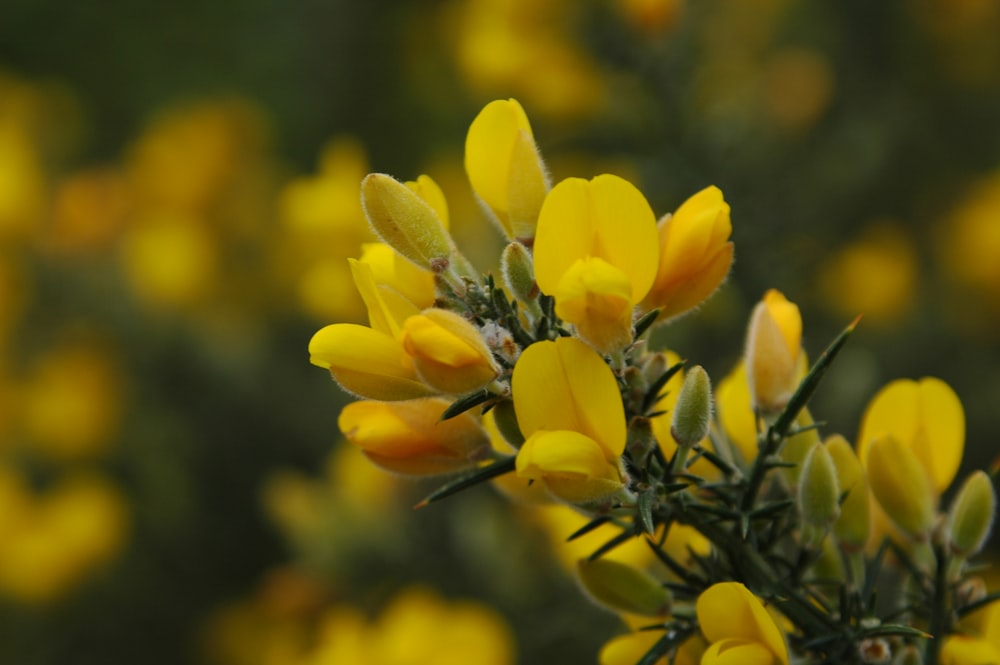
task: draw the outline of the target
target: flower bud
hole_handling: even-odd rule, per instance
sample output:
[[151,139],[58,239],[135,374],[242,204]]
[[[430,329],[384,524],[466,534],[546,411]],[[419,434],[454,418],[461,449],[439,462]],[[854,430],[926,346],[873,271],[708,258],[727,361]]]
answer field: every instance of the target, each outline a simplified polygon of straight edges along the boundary
[[798,307],[789,301],[778,290],[770,289],[753,311],[747,337],[745,361],[751,394],[755,407],[764,413],[778,413],[784,408],[797,386],[801,357],[801,345],[802,323]]
[[505,286],[515,298],[525,303],[530,303],[537,299],[539,292],[538,286],[535,282],[532,257],[526,247],[522,243],[514,241],[508,244],[502,252],[500,266]]
[[989,534],[996,506],[995,492],[989,476],[983,470],[977,470],[967,478],[953,501],[948,514],[948,539],[953,552],[963,557],[972,556],[980,550]]
[[446,197],[435,181],[427,175],[421,175],[414,181],[407,181],[403,184],[415,193],[433,209],[445,229],[448,230],[450,225],[449,218],[449,212]]
[[828,438],[824,444],[836,469],[840,491],[847,493],[840,506],[841,512],[834,525],[834,532],[841,546],[850,551],[860,551],[868,541],[871,529],[871,510],[868,483],[860,463],[849,443],[841,436],[835,435]]
[[493,380],[499,373],[499,369],[477,328],[456,313],[441,309],[428,309],[420,314],[407,318],[403,324],[401,340],[404,349],[412,358],[417,373],[426,384],[442,392],[453,394],[463,394],[482,387]]
[[733,243],[728,241],[731,232],[730,207],[724,200],[722,192],[716,187],[710,186],[692,196],[679,207],[675,214],[666,216],[658,224],[660,252],[658,272],[653,286],[643,302],[644,309],[662,308],[658,319],[666,320],[680,315],[692,309],[712,295],[726,277],[733,260]]
[[904,532],[919,540],[926,538],[935,521],[935,501],[929,480],[922,466],[913,452],[890,434],[871,441],[868,449],[866,467],[871,488],[879,504],[891,520]]
[[671,605],[671,595],[669,591],[648,574],[629,565],[608,559],[601,558],[594,560],[582,559],[578,561],[578,576],[585,590],[598,603],[616,611],[652,617],[664,617],[669,613]]
[[840,510],[839,502],[840,490],[835,465],[829,452],[823,444],[817,442],[805,457],[798,487],[798,503],[804,521],[818,527],[828,527],[839,516]]
[[523,109],[515,99],[493,101],[486,106],[472,122],[467,135],[465,147],[465,168],[474,192],[485,205],[508,238],[530,241],[534,237],[539,211],[549,187],[549,181],[540,155],[535,144],[528,119]]
[[440,417],[451,402],[438,398],[426,398],[402,402],[357,401],[345,406],[337,420],[341,431],[350,443],[360,448],[373,463],[390,471],[410,475],[435,475],[460,471],[474,466],[489,455],[490,443],[488,435],[474,416],[467,412],[444,421]]
[[671,433],[678,445],[691,447],[703,440],[709,433],[712,415],[712,391],[709,376],[701,366],[695,366],[687,372],[674,409],[671,428]]
[[390,176],[383,174],[368,174],[361,183],[362,203],[367,218],[375,233],[385,242],[418,266],[440,272],[449,266],[453,243],[435,209],[410,188]]

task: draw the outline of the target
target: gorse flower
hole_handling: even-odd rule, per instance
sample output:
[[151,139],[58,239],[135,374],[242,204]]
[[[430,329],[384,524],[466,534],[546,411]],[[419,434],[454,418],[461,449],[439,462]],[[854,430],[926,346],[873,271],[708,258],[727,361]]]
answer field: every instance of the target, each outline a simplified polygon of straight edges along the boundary
[[724,582],[711,586],[698,597],[696,607],[698,622],[709,645],[701,660],[702,665],[727,665],[739,663],[746,665],[788,665],[789,660],[785,642],[775,622],[761,603],[742,583]]
[[733,371],[714,386],[705,368],[657,347],[646,332],[696,307],[723,283],[732,262],[730,209],[721,191],[710,185],[658,223],[642,192],[618,175],[566,179],[550,188],[525,112],[515,100],[499,100],[485,107],[467,133],[465,167],[475,193],[506,235],[498,277],[478,274],[450,237],[448,205],[440,188],[425,175],[407,184],[377,173],[363,178],[362,197],[369,222],[385,244],[369,244],[350,268],[368,312],[369,326],[337,323],[318,331],[310,343],[310,357],[348,391],[366,399],[345,406],[337,423],[347,439],[375,464],[394,473],[421,476],[450,475],[418,507],[486,481],[527,508],[556,542],[554,552],[596,602],[620,614],[633,632],[610,640],[599,655],[602,665],[699,662],[703,665],[786,665],[798,663],[928,662],[966,664],[993,661],[997,643],[963,617],[994,598],[968,573],[992,526],[997,501],[991,478],[981,471],[969,475],[944,515],[939,501],[961,464],[965,425],[961,402],[941,380],[894,381],[876,395],[865,413],[856,449],[814,416],[808,403],[856,325],[852,323],[807,367],[800,309],[777,290],[768,290],[751,312],[742,356]]
[[632,340],[633,309],[647,294],[656,275],[658,254],[654,214],[642,194],[630,183],[614,175],[600,175],[589,181],[572,177],[557,184],[546,197],[539,215],[534,254],[536,279],[541,290],[555,299],[557,316],[575,325],[580,336],[601,352],[608,353],[621,349]]
[[569,338],[561,338],[553,342],[540,342],[530,346],[522,353],[514,369],[512,383],[517,419],[525,440],[517,456],[517,475],[525,479],[541,481],[558,497],[573,503],[583,503],[603,499],[624,489],[620,461],[626,439],[626,423],[616,381],[610,369],[594,351],[580,341]]

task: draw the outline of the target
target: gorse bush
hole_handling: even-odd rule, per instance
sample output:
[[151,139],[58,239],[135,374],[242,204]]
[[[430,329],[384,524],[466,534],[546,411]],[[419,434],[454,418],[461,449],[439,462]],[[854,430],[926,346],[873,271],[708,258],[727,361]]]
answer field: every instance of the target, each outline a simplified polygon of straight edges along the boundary
[[[824,437],[807,404],[857,325],[855,320],[809,364],[803,345],[800,309],[775,289],[764,294],[750,316],[742,362],[714,388],[706,370],[650,345],[649,331],[697,308],[724,282],[734,258],[729,207],[718,187],[705,187],[659,221],[642,193],[625,179],[609,174],[551,184],[523,108],[513,99],[488,104],[472,123],[466,140],[465,167],[476,196],[507,238],[498,275],[481,275],[449,236],[447,199],[429,176],[405,183],[378,173],[361,181],[362,205],[372,228],[383,242],[349,264],[370,325],[335,323],[315,333],[309,348],[312,363],[327,369],[342,388],[362,399],[345,406],[338,423],[345,437],[378,466],[396,473],[446,478],[421,506],[487,480],[522,500],[568,502],[589,520],[572,538],[611,526],[618,531],[577,565],[579,582],[592,600],[621,614],[635,631],[609,641],[599,656],[604,665],[643,663],[999,663],[1000,635],[993,627],[994,598],[969,563],[989,534],[996,502],[992,479],[980,470],[967,477],[946,509],[939,501],[959,470],[964,441],[964,413],[951,387],[935,378],[891,382],[870,401],[855,447],[837,433]],[[657,567],[639,567],[603,557],[634,538],[646,542]]]

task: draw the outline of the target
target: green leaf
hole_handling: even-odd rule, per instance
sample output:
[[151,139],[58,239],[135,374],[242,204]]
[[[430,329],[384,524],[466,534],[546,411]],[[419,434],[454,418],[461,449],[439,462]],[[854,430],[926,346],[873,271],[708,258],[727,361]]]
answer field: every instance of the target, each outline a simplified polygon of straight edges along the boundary
[[458,478],[434,491],[413,507],[416,509],[422,508],[433,502],[440,500],[468,488],[509,472],[515,470],[516,456],[512,455],[486,466],[475,470]]
[[646,532],[651,535],[654,533],[655,528],[652,513],[652,509],[655,498],[655,494],[652,490],[648,490],[639,494],[637,504],[639,516],[643,527]]
[[603,515],[594,518],[587,523],[572,534],[566,539],[568,543],[590,532],[611,520],[610,516]]
[[639,339],[652,325],[656,320],[661,310],[659,307],[647,313],[638,319],[634,325],[634,339]]
[[485,389],[460,397],[447,408],[443,412],[440,419],[443,421],[457,416],[469,410],[490,400],[494,395]]

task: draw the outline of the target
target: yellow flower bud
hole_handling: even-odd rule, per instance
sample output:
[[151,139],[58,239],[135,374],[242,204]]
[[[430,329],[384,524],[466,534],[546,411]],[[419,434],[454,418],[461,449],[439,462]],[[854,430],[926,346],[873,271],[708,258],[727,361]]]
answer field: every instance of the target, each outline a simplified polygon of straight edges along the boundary
[[407,318],[403,325],[401,339],[403,348],[412,359],[417,373],[426,384],[444,393],[459,394],[470,392],[491,382],[499,373],[499,369],[477,328],[456,313],[440,309],[428,309],[420,314]]
[[435,475],[460,471],[474,466],[489,455],[490,444],[488,435],[474,416],[467,412],[444,421],[440,417],[451,402],[438,398],[426,398],[402,402],[357,401],[345,406],[339,417],[338,425],[349,442],[359,447],[370,460],[381,467],[394,472],[410,475]]
[[701,665],[720,665],[735,663],[770,665],[777,663],[788,665],[787,649],[782,635],[775,622],[761,603],[743,584],[735,582],[723,582],[712,585],[700,595],[696,603],[696,612],[701,631],[710,645],[701,659]]
[[669,591],[649,574],[632,566],[613,560],[600,558],[595,560],[579,559],[577,567],[578,577],[584,589],[594,601],[615,611],[651,617],[664,617],[669,613],[672,599]]
[[977,470],[968,477],[953,501],[948,514],[948,538],[953,552],[963,557],[968,557],[977,553],[982,547],[990,531],[996,506],[996,497],[992,483],[988,475],[983,470]]
[[691,447],[708,437],[712,416],[712,396],[710,380],[706,371],[700,366],[695,366],[687,372],[673,411],[671,434],[678,445]]
[[515,99],[493,101],[485,107],[474,120],[468,131],[465,148],[465,168],[474,192],[485,205],[508,238],[529,241],[534,237],[539,211],[549,187],[548,177],[534,140],[528,119],[523,109]]
[[555,298],[557,315],[575,325],[579,334],[601,352],[618,351],[632,341],[632,309],[648,292],[655,278],[658,255],[655,218],[644,196],[627,181],[613,175],[600,175],[589,181],[574,177],[560,182],[547,196],[540,212],[534,252],[535,277],[541,290]]
[[764,413],[778,413],[784,408],[797,386],[800,364],[802,360],[801,346],[802,320],[797,306],[790,302],[777,289],[768,291],[752,313],[747,336],[745,359],[750,390],[755,407]]
[[840,511],[839,503],[840,489],[835,465],[829,452],[823,444],[817,442],[807,454],[803,463],[798,490],[798,504],[804,521],[818,527],[826,527],[833,523],[839,515]]
[[367,218],[375,233],[385,242],[418,266],[438,272],[444,271],[450,264],[453,243],[435,209],[410,188],[390,176],[382,174],[368,174],[361,183],[362,203]]
[[731,232],[730,209],[718,187],[711,186],[690,197],[674,214],[664,217],[658,224],[660,251],[659,266],[654,284],[643,302],[643,309],[662,308],[658,319],[666,320],[680,315],[694,308],[714,293],[728,274],[733,258],[733,243],[728,241]]
[[928,477],[914,453],[891,434],[873,440],[867,450],[866,467],[872,492],[882,509],[897,526],[912,537],[918,539],[926,538],[935,521],[935,499]]
[[848,492],[841,505],[841,512],[834,525],[834,532],[841,546],[852,552],[860,551],[868,540],[871,530],[871,512],[868,483],[860,462],[849,444],[842,436],[835,435],[828,438],[824,444],[836,469],[840,491]]
[[530,303],[536,299],[539,293],[539,289],[535,281],[532,257],[527,248],[522,243],[514,241],[508,244],[503,251],[501,257],[501,273],[506,287],[518,300],[524,303]]

